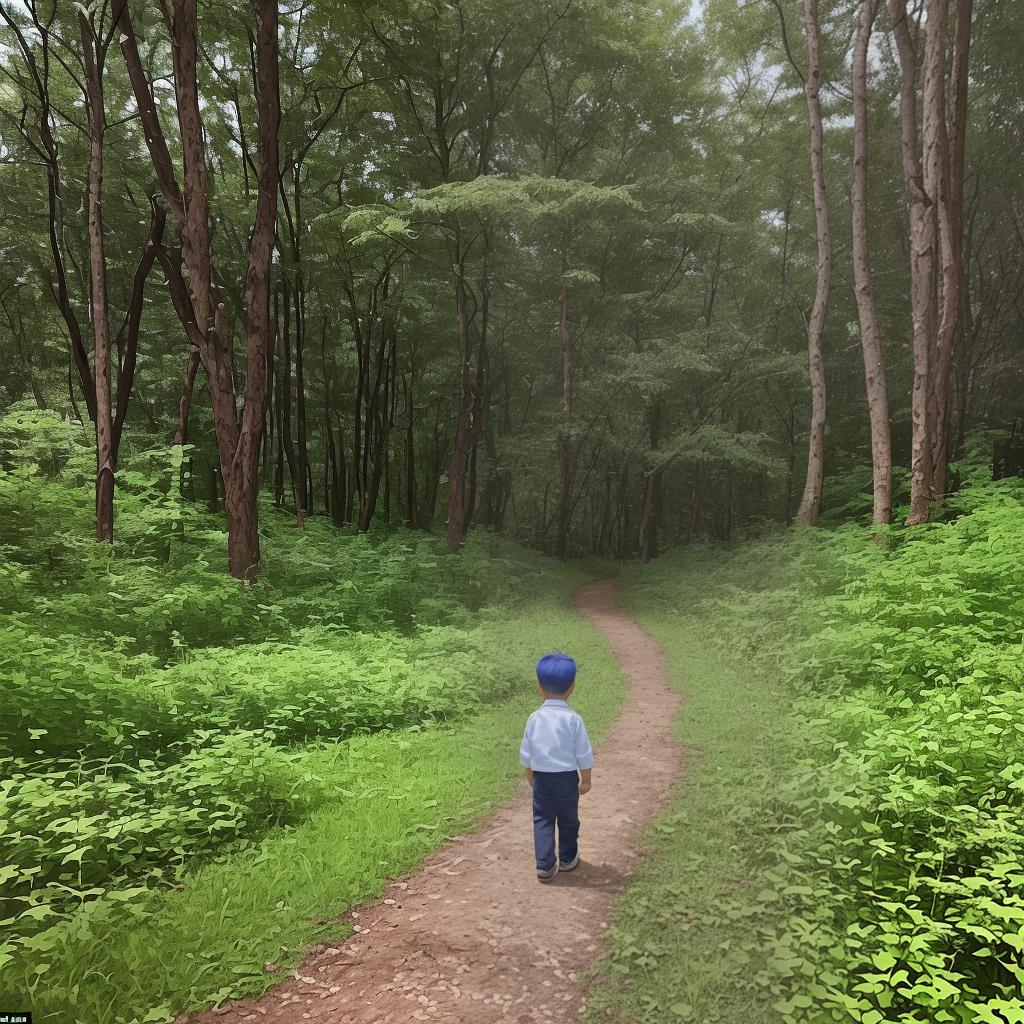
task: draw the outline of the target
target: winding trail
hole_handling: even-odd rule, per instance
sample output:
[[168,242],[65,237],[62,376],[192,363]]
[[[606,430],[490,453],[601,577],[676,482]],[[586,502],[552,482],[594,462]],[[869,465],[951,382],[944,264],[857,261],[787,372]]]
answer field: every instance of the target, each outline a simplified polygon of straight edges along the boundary
[[585,987],[577,976],[602,956],[601,938],[635,858],[639,829],[659,812],[665,794],[681,769],[681,751],[672,734],[672,720],[682,698],[668,684],[663,653],[647,633],[616,604],[616,582],[605,580],[584,585],[576,592],[576,606],[605,636],[628,681],[629,699],[596,752],[593,792],[581,798],[581,868],[545,886],[536,882],[532,846],[532,818],[527,786],[523,782],[512,801],[485,819],[475,833],[457,838],[427,859],[416,874],[391,884],[382,900],[350,914],[357,930],[334,947],[320,948],[285,981],[254,1002],[237,1003],[193,1018],[195,1024],[294,1024],[308,1019],[326,1024],[394,1024],[419,1020],[449,1024],[572,1024],[585,1007]]

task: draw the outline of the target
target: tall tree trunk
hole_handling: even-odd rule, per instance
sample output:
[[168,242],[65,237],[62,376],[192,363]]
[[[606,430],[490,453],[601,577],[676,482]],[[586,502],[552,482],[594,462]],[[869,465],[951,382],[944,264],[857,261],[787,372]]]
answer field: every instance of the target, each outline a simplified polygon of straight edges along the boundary
[[[274,435],[276,439],[276,448],[273,487],[274,503],[276,507],[282,507],[284,500],[284,465],[285,461],[284,440],[284,408],[287,402],[284,373],[282,367],[282,359],[277,358],[273,379],[273,386],[275,394],[272,410],[275,422]],[[280,346],[278,342],[282,335],[280,311],[280,303],[284,282],[279,280],[274,292],[274,352],[276,357]]]
[[820,31],[817,0],[804,0],[804,17],[808,56],[808,69],[804,87],[808,110],[811,144],[811,165],[818,254],[817,285],[814,303],[807,328],[809,368],[811,391],[811,417],[806,482],[797,518],[797,522],[814,525],[820,514],[823,482],[827,396],[824,359],[824,333],[831,286],[832,256],[829,209],[825,176],[823,119],[820,98],[821,78]]
[[[936,497],[933,458],[938,420],[935,386],[941,355],[943,327],[950,326],[955,330],[956,308],[952,311],[950,325],[945,324],[947,311],[943,308],[942,296],[949,294],[950,275],[955,276],[951,250],[951,226],[949,222],[949,143],[946,116],[946,61],[949,0],[928,0],[923,77],[922,124],[923,170],[924,188],[930,202],[933,238],[938,243],[933,271],[939,275],[938,281],[933,281],[930,299],[933,304],[931,346],[928,362],[928,376],[925,417],[926,433],[922,446],[927,488],[919,503],[926,518],[930,500]],[[951,353],[953,337],[949,335],[948,344]],[[959,302],[959,293],[954,293],[954,304]]]
[[930,417],[932,425],[931,454],[931,491],[934,499],[941,499],[945,492],[949,453],[949,413],[951,402],[951,378],[955,344],[960,326],[965,277],[963,256],[965,155],[968,102],[969,63],[973,6],[973,0],[954,0],[955,17],[949,128],[947,141],[948,163],[945,175],[945,186],[939,199],[939,238],[941,258],[941,289],[940,318],[935,348],[935,364],[931,386]]
[[415,376],[415,365],[411,364],[405,390],[406,404],[406,424],[405,447],[406,471],[406,521],[409,529],[415,529],[418,524],[416,501],[417,496],[416,483],[415,443],[414,422],[415,416],[413,391]]
[[854,282],[860,329],[870,427],[873,476],[873,522],[881,525],[892,521],[892,476],[890,422],[882,342],[874,299],[870,253],[868,217],[868,171],[869,149],[867,59],[878,0],[863,0],[853,59],[852,82],[854,118],[854,148],[852,209]]
[[291,341],[292,290],[288,276],[284,274],[281,286],[283,313],[281,321],[282,331],[282,361],[281,370],[282,384],[279,390],[279,400],[283,404],[282,421],[282,438],[295,508],[297,528],[304,529],[304,519],[305,505],[302,495],[296,449],[292,434],[291,417],[292,410]]
[[691,478],[691,501],[687,535],[687,544],[691,543],[699,534],[701,510],[701,462],[694,462]]
[[446,535],[448,547],[453,553],[460,549],[465,539],[466,483],[468,466],[469,426],[471,399],[470,352],[468,333],[466,291],[462,267],[457,265],[456,275],[456,310],[460,359],[459,394],[453,449],[448,470],[448,517]]
[[483,254],[483,270],[480,281],[480,310],[477,351],[477,359],[472,418],[472,437],[470,457],[466,516],[463,530],[468,531],[473,519],[477,499],[478,481],[478,460],[480,445],[483,439],[490,395],[488,339],[490,288],[490,269],[488,264],[490,253],[490,237],[486,233]]
[[305,344],[305,304],[304,283],[300,267],[296,274],[295,297],[295,355],[296,387],[296,485],[297,499],[301,504],[304,513],[310,509],[313,499],[309,485],[306,406],[305,397],[305,368],[304,364]]
[[174,438],[174,444],[183,445],[187,443],[190,414],[195,381],[201,362],[200,355],[198,349],[190,348],[189,355],[186,366],[185,377],[179,399],[178,416],[177,425]]
[[[659,541],[658,534],[661,516],[661,503],[662,476],[660,468],[646,473],[644,484],[643,511],[640,551],[642,561],[646,562],[658,557],[659,549]],[[649,433],[651,450],[656,452],[660,443],[661,409],[661,400],[656,397],[651,400]]]
[[[917,56],[908,21],[906,0],[889,0],[890,15],[901,66],[900,106],[902,163],[908,196],[914,377],[912,399],[911,506],[906,524],[913,525],[925,522],[929,514],[930,480],[930,459],[928,405],[932,340],[932,307],[935,248],[935,223],[918,152],[917,101],[916,94]],[[936,129],[933,112],[931,126],[933,133]]]
[[111,346],[102,214],[103,166],[105,121],[102,81],[102,53],[98,51],[97,40],[87,16],[81,11],[79,17],[85,75],[86,105],[90,146],[88,200],[88,230],[90,265],[90,301],[94,344],[96,483],[95,490],[96,540],[113,542],[114,491],[113,412]]
[[270,284],[277,209],[279,101],[277,17],[277,0],[251,0],[255,19],[254,66],[259,132],[259,175],[256,210],[250,241],[245,283],[246,374],[241,413],[237,406],[232,334],[213,261],[208,171],[197,76],[198,33],[196,0],[171,0],[169,27],[185,188],[179,187],[151,88],[144,70],[127,4],[118,13],[121,24],[121,45],[154,168],[179,230],[184,264],[188,271],[187,305],[179,293],[186,290],[183,281],[168,279],[176,310],[205,367],[216,436],[227,518],[229,571],[238,578],[250,578],[260,571],[260,544],[257,523],[257,472],[267,387],[266,359],[270,338]]
[[571,507],[570,503],[576,467],[576,458],[572,435],[574,368],[573,340],[568,315],[568,284],[562,280],[559,296],[559,330],[562,344],[563,368],[562,391],[562,421],[558,437],[558,444],[560,475],[560,487],[557,517],[557,529],[554,553],[559,557],[564,557],[566,553]]

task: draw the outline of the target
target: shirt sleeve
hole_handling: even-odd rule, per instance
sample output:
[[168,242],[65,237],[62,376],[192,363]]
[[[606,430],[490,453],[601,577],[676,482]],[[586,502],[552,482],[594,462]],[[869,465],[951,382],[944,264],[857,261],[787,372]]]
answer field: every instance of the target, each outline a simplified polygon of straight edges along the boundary
[[531,757],[532,751],[531,734],[532,716],[527,721],[520,748],[519,759],[522,766],[527,767],[531,767]]
[[577,728],[575,740],[575,752],[578,769],[589,769],[593,767],[594,761],[593,749],[587,733],[585,725],[581,717],[577,717]]

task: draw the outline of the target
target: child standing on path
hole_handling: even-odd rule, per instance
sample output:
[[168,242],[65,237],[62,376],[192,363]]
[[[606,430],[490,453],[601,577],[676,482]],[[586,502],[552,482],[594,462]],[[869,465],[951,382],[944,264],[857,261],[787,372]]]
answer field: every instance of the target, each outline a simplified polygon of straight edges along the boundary
[[[538,881],[549,882],[561,871],[571,871],[579,865],[578,844],[579,823],[577,799],[591,789],[591,772],[594,762],[593,751],[581,716],[569,707],[568,700],[575,687],[576,665],[572,658],[562,653],[552,653],[541,658],[536,666],[538,689],[544,703],[528,718],[520,750],[520,759],[533,790],[534,837]],[[556,857],[555,834],[556,822],[558,830],[558,849]]]

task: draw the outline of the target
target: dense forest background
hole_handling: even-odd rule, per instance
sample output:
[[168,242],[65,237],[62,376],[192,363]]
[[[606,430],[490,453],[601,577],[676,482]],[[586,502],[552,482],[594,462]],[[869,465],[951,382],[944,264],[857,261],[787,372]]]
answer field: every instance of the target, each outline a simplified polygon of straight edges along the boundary
[[1022,392],[1024,8],[1010,0],[484,0],[160,0],[0,0],[0,728],[0,991],[50,1024],[161,1024],[276,985],[348,913],[515,792],[518,742],[539,650],[566,649],[580,661],[579,708],[598,742],[629,696],[624,676],[600,634],[570,607],[579,583],[619,572],[622,602],[664,648],[668,675],[688,696],[674,730],[692,757],[623,894],[594,972],[587,1024],[743,1021],[752,1024],[1020,1024],[1024,1016],[1024,731],[1021,725]]
[[[865,513],[875,455],[875,520],[927,514],[927,504],[957,483],[943,471],[974,429],[1010,429],[1019,412],[1021,268],[1019,66],[1022,20],[1012,4],[993,1],[950,9],[946,43],[928,51],[925,4],[824,2],[809,14],[799,4],[493,3],[216,5],[136,9],[117,0],[79,7],[44,1],[4,5],[0,252],[4,408],[43,410],[96,431],[98,535],[113,536],[117,472],[141,453],[186,442],[180,484],[189,498],[224,508],[237,575],[259,564],[258,504],[368,532],[392,523],[445,533],[452,549],[478,524],[555,553],[652,557],[664,543],[731,536],[765,521]],[[928,479],[922,453],[943,439]],[[857,124],[870,133],[870,149],[856,153]],[[900,88],[912,119],[908,156]],[[892,462],[895,499],[881,481]]]

